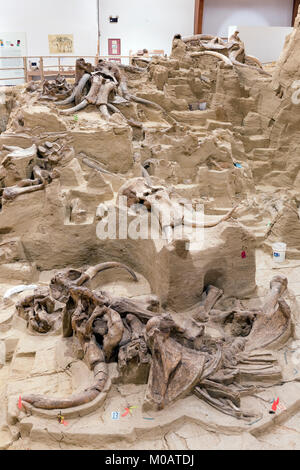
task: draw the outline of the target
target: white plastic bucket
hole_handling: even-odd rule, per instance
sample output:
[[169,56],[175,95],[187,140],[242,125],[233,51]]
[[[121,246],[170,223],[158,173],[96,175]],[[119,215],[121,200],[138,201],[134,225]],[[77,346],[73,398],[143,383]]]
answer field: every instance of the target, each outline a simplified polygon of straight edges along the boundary
[[276,243],[272,246],[273,250],[273,259],[274,261],[279,263],[284,262],[286,257],[286,253],[287,245],[284,243]]

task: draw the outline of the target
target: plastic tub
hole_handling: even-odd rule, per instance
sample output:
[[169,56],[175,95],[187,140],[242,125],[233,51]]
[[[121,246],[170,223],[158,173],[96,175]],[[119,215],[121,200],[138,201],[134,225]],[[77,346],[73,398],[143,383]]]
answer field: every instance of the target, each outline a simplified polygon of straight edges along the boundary
[[272,245],[273,253],[273,260],[276,262],[280,263],[285,261],[286,257],[286,253],[287,245],[284,243],[276,243]]

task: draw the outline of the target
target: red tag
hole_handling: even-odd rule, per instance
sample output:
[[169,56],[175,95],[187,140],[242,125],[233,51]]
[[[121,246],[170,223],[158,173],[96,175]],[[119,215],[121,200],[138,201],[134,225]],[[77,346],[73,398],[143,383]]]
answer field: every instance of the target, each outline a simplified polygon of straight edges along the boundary
[[125,410],[126,410],[124,414],[122,414],[122,417],[124,417],[128,415],[130,411],[129,408],[125,408]]
[[279,399],[278,397],[276,402],[275,399],[272,406],[272,410],[274,411],[277,411],[277,408],[279,404]]
[[19,396],[18,407],[21,411],[22,408],[22,403],[21,396]]
[[248,256],[247,255],[245,251],[244,250],[241,254],[242,259],[244,259]]

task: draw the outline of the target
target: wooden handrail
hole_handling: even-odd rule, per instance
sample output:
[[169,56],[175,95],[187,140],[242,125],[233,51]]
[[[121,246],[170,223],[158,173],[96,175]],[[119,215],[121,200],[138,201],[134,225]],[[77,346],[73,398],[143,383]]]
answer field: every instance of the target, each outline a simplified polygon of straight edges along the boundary
[[[24,75],[17,77],[6,77],[0,78],[0,80],[18,80],[22,79],[27,83],[33,77],[40,76],[41,80],[45,80],[45,76],[51,76],[51,69],[57,69],[53,71],[53,75],[56,73],[60,73],[68,75],[75,74],[75,64],[67,64],[63,63],[62,59],[73,59],[76,61],[77,58],[94,59],[96,65],[99,59],[110,60],[115,60],[128,59],[130,64],[132,60],[132,56],[129,52],[130,55],[104,55],[100,56],[80,55],[72,55],[68,56],[64,55],[54,56],[33,56],[35,55],[18,57],[14,56],[8,56],[0,57],[0,59],[23,59],[23,67],[10,67],[0,68],[0,71],[5,70],[24,70]],[[36,69],[31,69],[29,66],[29,60],[33,61],[32,59],[39,63]],[[57,63],[52,65],[45,65],[44,63],[45,59],[53,59],[57,60]],[[160,55],[164,54],[155,51],[149,53],[149,57]]]
[[23,79],[24,81],[24,76],[20,77],[10,77],[0,78],[0,80],[14,80]]
[[0,70],[24,70],[24,67],[13,67],[15,68],[11,67],[3,67],[5,68],[0,68]]

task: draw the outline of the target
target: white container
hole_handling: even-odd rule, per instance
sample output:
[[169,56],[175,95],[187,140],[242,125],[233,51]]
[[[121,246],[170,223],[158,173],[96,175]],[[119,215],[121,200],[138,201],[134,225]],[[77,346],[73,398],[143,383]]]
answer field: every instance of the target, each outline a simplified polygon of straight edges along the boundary
[[284,243],[276,243],[272,246],[273,252],[273,260],[278,263],[280,263],[284,262],[286,257],[286,253],[287,245]]

